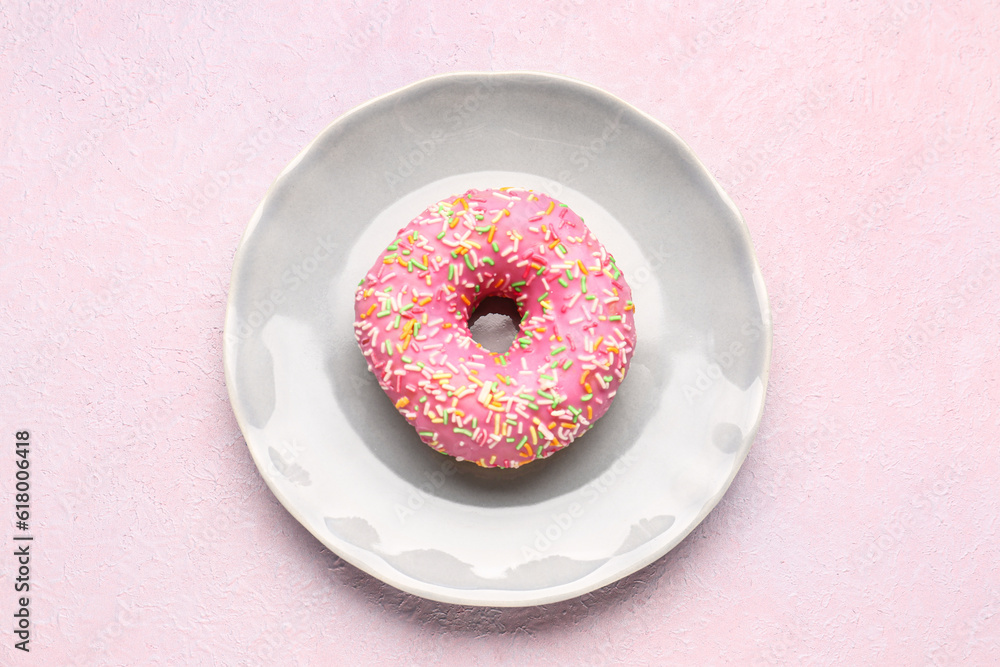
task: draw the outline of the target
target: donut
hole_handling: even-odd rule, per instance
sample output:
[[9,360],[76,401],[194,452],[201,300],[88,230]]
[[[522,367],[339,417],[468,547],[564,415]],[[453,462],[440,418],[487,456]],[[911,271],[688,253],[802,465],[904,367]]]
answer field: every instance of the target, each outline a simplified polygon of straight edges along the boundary
[[[439,452],[486,467],[515,468],[564,449],[607,412],[627,371],[636,342],[631,291],[611,254],[568,206],[544,194],[522,189],[504,188],[468,191],[433,204],[397,233],[359,284],[355,297],[355,336],[370,369],[398,411],[414,426],[422,441]],[[505,353],[493,353],[473,341],[467,321],[479,302],[490,296],[514,299],[521,317],[517,338]]]

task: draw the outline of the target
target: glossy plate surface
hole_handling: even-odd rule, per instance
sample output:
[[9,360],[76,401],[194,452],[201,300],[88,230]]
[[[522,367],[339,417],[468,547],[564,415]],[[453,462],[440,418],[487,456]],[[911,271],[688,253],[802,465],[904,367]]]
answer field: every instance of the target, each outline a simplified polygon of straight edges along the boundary
[[[684,143],[664,126],[608,93],[574,80],[536,73],[444,74],[368,102],[332,123],[278,177],[250,222],[237,252],[228,303],[224,341],[226,379],[233,408],[259,471],[283,505],[326,546],[351,563],[395,587],[427,598],[462,604],[514,606],[539,604],[575,597],[626,576],[665,554],[695,527],[723,496],[749,450],[763,410],[771,346],[771,326],[766,293],[745,224],[731,201]],[[423,444],[376,384],[353,338],[353,294],[358,281],[396,231],[430,204],[467,188],[523,186],[552,195],[576,210],[616,259],[633,291],[638,342],[629,373],[607,415],[567,450],[517,470],[482,469],[444,457]]]

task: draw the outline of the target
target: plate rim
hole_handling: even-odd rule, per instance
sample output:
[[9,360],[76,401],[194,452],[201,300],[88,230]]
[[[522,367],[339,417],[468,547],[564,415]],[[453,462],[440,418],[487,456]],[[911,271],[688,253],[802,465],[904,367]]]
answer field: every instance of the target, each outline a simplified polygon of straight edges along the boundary
[[[290,160],[270,184],[252,215],[237,244],[231,269],[222,336],[224,378],[231,407],[243,438],[259,474],[284,509],[303,527],[335,555],[383,583],[424,599],[451,604],[485,607],[530,607],[573,599],[594,591],[631,575],[663,557],[684,540],[715,508],[728,491],[750,452],[759,430],[766,401],[773,347],[773,325],[769,298],[758,258],[746,221],[732,199],[688,144],[664,123],[617,96],[593,84],[565,75],[534,70],[483,71],[459,70],[425,77],[362,102],[334,118]],[[762,335],[764,345],[760,377],[762,386],[760,403],[752,427],[744,437],[745,444],[726,481],[684,530],[646,555],[595,580],[587,579],[593,572],[566,583],[528,591],[484,588],[453,589],[426,582],[422,586],[410,583],[419,581],[388,564],[376,552],[371,555],[385,564],[392,577],[350,552],[360,548],[350,545],[331,546],[331,542],[342,542],[331,535],[321,535],[311,527],[294,502],[273,483],[265,465],[247,440],[247,425],[238,405],[234,374],[236,337],[231,336],[235,279],[242,269],[246,245],[263,216],[263,210],[278,188],[310,151],[336,127],[365,110],[422,87],[447,80],[459,81],[464,78],[491,79],[501,82],[518,78],[537,79],[585,89],[645,119],[676,142],[691,160],[691,164],[712,184],[718,197],[735,216],[743,247],[748,251],[764,329]],[[573,589],[568,592],[559,592],[568,587]]]

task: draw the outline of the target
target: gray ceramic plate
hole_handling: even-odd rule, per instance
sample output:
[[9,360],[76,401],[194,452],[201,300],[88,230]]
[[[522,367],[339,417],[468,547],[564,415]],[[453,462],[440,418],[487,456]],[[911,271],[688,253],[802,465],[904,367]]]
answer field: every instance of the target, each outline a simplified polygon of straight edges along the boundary
[[[232,405],[259,471],[282,504],[323,543],[342,558],[395,587],[434,600],[477,605],[532,606],[578,596],[623,577],[662,556],[687,535],[721,499],[749,450],[762,414],[770,358],[771,326],[765,290],[745,224],[735,206],[687,146],[666,127],[606,92],[567,78],[534,73],[492,73],[437,76],[368,102],[330,124],[276,179],[251,221],[237,250],[225,326],[225,372]],[[631,368],[610,412],[588,433],[563,452],[518,470],[487,470],[455,463],[424,445],[378,387],[352,337],[354,287],[395,231],[435,200],[475,187],[525,186],[558,197],[579,213],[615,256],[633,290],[638,342]]]

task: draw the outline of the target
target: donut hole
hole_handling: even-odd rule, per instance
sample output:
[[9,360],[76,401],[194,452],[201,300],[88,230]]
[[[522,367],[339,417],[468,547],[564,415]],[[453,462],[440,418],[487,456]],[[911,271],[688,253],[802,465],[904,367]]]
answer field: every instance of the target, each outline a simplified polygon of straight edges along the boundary
[[519,332],[519,327],[522,317],[517,304],[513,299],[496,296],[489,296],[479,302],[469,317],[468,324],[472,339],[484,348],[495,353],[502,354],[510,348]]

